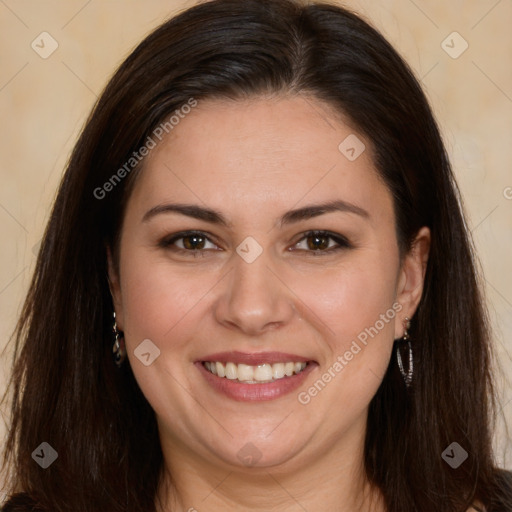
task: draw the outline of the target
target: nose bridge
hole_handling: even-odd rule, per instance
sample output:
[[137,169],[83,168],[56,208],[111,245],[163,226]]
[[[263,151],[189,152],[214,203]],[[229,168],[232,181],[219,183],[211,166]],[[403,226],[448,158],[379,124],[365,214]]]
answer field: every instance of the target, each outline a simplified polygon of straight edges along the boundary
[[274,275],[270,269],[272,263],[268,250],[260,255],[253,261],[249,261],[239,256],[234,258],[234,267],[232,279],[232,295],[236,295],[239,301],[244,300],[248,297],[253,297],[256,301],[259,297],[269,299],[273,297],[272,290],[272,285],[270,277]]
[[270,251],[261,249],[256,252],[256,248],[250,241],[246,244],[242,243],[237,249],[237,253],[233,254],[232,271],[226,282],[225,288],[217,306],[216,315],[219,322],[252,334],[256,334],[269,328],[289,321],[293,315],[294,308],[291,295],[287,288],[276,275],[275,264]]

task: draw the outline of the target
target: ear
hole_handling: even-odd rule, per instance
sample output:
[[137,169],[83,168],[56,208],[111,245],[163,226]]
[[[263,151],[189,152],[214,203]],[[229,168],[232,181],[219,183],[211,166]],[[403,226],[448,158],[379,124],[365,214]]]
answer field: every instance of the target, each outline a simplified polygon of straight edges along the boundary
[[116,315],[116,322],[120,330],[123,330],[123,314],[121,296],[120,281],[118,273],[113,262],[113,258],[111,249],[108,245],[106,249],[107,253],[108,275],[109,286],[111,294]]
[[396,322],[395,327],[395,339],[402,337],[404,333],[403,324],[405,317],[412,318],[420,301],[423,292],[424,282],[431,242],[431,237],[429,228],[424,226],[418,232],[412,244],[410,249],[404,257],[400,271],[398,280],[397,293],[397,300],[402,306],[402,322]]

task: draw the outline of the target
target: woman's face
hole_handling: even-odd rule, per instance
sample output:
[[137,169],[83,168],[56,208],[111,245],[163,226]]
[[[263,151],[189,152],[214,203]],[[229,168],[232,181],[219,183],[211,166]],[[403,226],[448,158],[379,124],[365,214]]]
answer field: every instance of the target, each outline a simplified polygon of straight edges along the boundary
[[[346,456],[362,447],[368,404],[380,385],[390,359],[393,340],[403,335],[403,319],[412,316],[420,297],[428,245],[428,230],[422,229],[416,248],[400,264],[391,194],[375,171],[369,141],[329,113],[329,107],[314,99],[298,96],[291,98],[200,102],[150,153],[128,203],[121,234],[119,275],[110,270],[119,325],[124,330],[129,362],[142,391],[156,413],[163,445],[202,461],[231,467],[248,465],[292,467],[310,463],[328,452]],[[324,203],[337,203],[337,208],[321,210]],[[179,211],[171,205],[188,205]]]

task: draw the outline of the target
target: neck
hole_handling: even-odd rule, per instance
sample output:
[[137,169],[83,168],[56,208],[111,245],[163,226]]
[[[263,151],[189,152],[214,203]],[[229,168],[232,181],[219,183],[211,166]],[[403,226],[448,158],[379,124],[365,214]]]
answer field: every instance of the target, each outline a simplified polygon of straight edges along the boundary
[[298,463],[292,459],[275,466],[263,468],[258,467],[242,468],[229,465],[220,460],[214,461],[190,452],[179,443],[170,441],[162,442],[165,465],[165,470],[161,480],[158,496],[160,503],[157,508],[158,512],[237,512],[241,510],[283,512],[293,510],[306,510],[310,511],[325,510],[340,512],[385,512],[381,493],[370,484],[365,475],[363,464],[364,435],[357,431],[342,443],[333,443],[323,452],[307,458],[308,463]]

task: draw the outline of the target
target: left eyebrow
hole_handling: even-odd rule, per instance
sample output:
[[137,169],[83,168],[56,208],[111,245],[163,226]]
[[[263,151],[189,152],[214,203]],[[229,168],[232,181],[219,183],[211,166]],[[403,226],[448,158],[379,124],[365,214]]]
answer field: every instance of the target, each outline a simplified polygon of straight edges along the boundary
[[310,205],[293,210],[291,210],[283,215],[279,222],[279,226],[294,223],[316,217],[328,213],[337,211],[355,214],[367,219],[371,218],[369,214],[365,209],[343,200],[334,200],[323,203],[314,205]]

